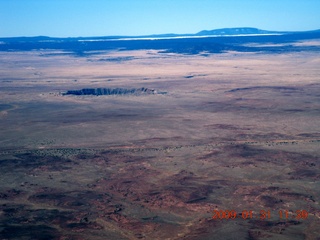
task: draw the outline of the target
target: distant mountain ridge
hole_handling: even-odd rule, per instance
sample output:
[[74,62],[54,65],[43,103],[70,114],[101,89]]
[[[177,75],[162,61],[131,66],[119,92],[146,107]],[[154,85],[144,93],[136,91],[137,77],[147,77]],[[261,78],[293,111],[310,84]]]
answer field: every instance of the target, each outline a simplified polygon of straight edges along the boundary
[[69,41],[77,40],[81,40],[81,39],[85,40],[89,39],[93,40],[97,39],[123,39],[127,38],[128,39],[133,38],[137,39],[150,38],[166,38],[191,37],[214,36],[234,36],[241,35],[239,36],[262,35],[266,35],[271,34],[269,35],[286,34],[309,33],[315,33],[320,32],[320,29],[308,31],[276,31],[264,30],[256,28],[248,27],[241,27],[237,28],[225,28],[209,30],[203,30],[197,33],[181,34],[167,33],[169,34],[154,34],[150,35],[130,36],[104,36],[82,37],[51,37],[45,36],[23,37],[24,36],[18,37],[6,37],[0,38],[0,40],[9,40],[9,39],[21,41],[46,41],[62,39]]
[[281,34],[288,33],[290,32],[278,31],[272,31],[249,27],[242,27],[240,28],[225,28],[209,30],[203,30],[197,33],[191,34],[176,34],[172,33],[168,34],[158,34],[141,36],[135,37],[138,38],[154,38],[183,37],[195,37],[200,36],[198,37],[205,36],[225,36],[246,35],[252,35],[273,34]]
[[245,27],[243,28],[226,28],[210,30],[204,30],[197,33],[195,34],[199,36],[208,35],[220,35],[224,36],[229,35],[241,35],[260,34],[275,34],[284,33],[286,32],[271,31],[263,30],[256,28]]
[[[88,56],[100,51],[119,50],[148,50],[150,49],[165,53],[197,54],[220,53],[232,51],[243,52],[268,52],[277,53],[301,51],[307,51],[320,52],[320,46],[303,46],[293,44],[296,42],[315,39],[320,41],[320,30],[293,32],[280,32],[263,30],[255,28],[222,28],[224,29],[206,30],[193,34],[168,34],[140,36],[112,36],[90,37],[78,37],[56,38],[41,36],[31,37],[0,38],[0,51],[14,51],[55,50],[64,51],[59,54],[72,54],[78,56]],[[115,59],[111,61],[124,61],[124,59]],[[42,56],[46,56],[45,52]]]

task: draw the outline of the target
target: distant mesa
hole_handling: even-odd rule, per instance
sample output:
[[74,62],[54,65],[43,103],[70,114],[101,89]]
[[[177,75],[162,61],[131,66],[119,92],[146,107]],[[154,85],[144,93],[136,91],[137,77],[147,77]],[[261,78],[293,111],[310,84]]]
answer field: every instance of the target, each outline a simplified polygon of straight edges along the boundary
[[102,95],[141,95],[160,94],[166,94],[166,92],[158,92],[157,90],[143,87],[141,88],[135,88],[131,89],[121,88],[113,88],[115,89],[109,88],[86,88],[79,90],[69,90],[66,92],[62,94],[64,95],[93,95],[97,96]]
[[223,36],[232,35],[243,35],[270,34],[283,33],[285,32],[280,32],[263,30],[255,28],[245,27],[243,28],[226,28],[210,30],[204,30],[197,33],[197,35],[201,36],[206,35],[219,35]]
[[[243,27],[241,28],[227,28],[208,30],[204,30],[197,33],[187,34],[168,34],[137,36],[115,36],[81,37],[61,38],[41,37],[26,37],[0,38],[0,52],[7,51],[31,51],[38,50],[42,52],[41,57],[60,56],[64,56],[71,55],[77,57],[86,57],[100,53],[102,51],[112,51],[155,50],[161,53],[172,53],[193,55],[198,54],[205,56],[209,54],[231,52],[266,52],[279,53],[309,51],[319,51],[320,47],[317,45],[312,46],[306,45],[296,45],[291,43],[314,39],[316,40],[320,39],[320,30],[298,32],[294,31],[287,32],[281,31],[269,31],[256,28]],[[107,64],[111,62],[118,63],[137,59],[133,56],[115,57],[110,56],[106,58],[98,59],[96,61],[102,61]],[[87,61],[93,61],[91,58]],[[268,46],[271,42],[273,44]],[[56,50],[59,52],[52,52]]]

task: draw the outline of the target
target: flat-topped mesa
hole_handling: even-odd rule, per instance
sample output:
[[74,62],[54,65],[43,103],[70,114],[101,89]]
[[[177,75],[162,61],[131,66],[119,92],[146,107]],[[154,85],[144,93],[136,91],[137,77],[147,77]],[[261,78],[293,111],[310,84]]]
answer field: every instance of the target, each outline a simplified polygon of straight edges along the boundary
[[113,88],[115,89],[109,88],[86,88],[79,90],[69,90],[66,92],[62,94],[64,95],[97,95],[95,96],[104,95],[133,95],[152,94],[165,94],[165,92],[159,92],[159,93],[154,89],[147,88],[141,87],[143,88],[135,88],[131,89],[121,88]]

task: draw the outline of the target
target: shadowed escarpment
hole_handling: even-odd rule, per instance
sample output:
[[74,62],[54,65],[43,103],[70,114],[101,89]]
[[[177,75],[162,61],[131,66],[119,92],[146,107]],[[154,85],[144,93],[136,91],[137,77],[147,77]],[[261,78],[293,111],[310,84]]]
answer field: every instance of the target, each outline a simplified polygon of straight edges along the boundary
[[86,88],[79,90],[69,90],[66,92],[62,94],[64,95],[97,95],[95,96],[102,95],[133,95],[152,94],[166,94],[166,92],[159,92],[154,89],[147,88],[141,87],[143,88],[135,88],[131,89],[121,88],[113,88],[115,89],[109,88]]
[[242,91],[259,90],[267,90],[284,91],[296,91],[300,90],[296,87],[279,86],[252,86],[254,87],[250,87],[238,88],[232,89],[226,92],[233,92]]

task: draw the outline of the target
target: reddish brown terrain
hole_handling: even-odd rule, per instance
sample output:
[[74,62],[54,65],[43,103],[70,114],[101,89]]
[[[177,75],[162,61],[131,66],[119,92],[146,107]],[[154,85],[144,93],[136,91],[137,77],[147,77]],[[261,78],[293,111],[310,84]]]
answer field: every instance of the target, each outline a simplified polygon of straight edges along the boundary
[[[318,52],[267,53],[235,52],[189,55],[160,52],[154,50],[124,51],[107,51],[84,56],[67,55],[55,50],[0,52],[0,239],[95,239],[183,239],[187,240],[196,239],[248,239],[252,240],[271,239],[293,240],[298,239],[320,239],[320,147],[320,60]],[[215,211],[236,210],[235,219],[228,219],[222,214],[214,220]],[[317,46],[318,41],[298,43]],[[77,95],[65,93],[78,90]],[[100,93],[87,95],[83,92]]]

